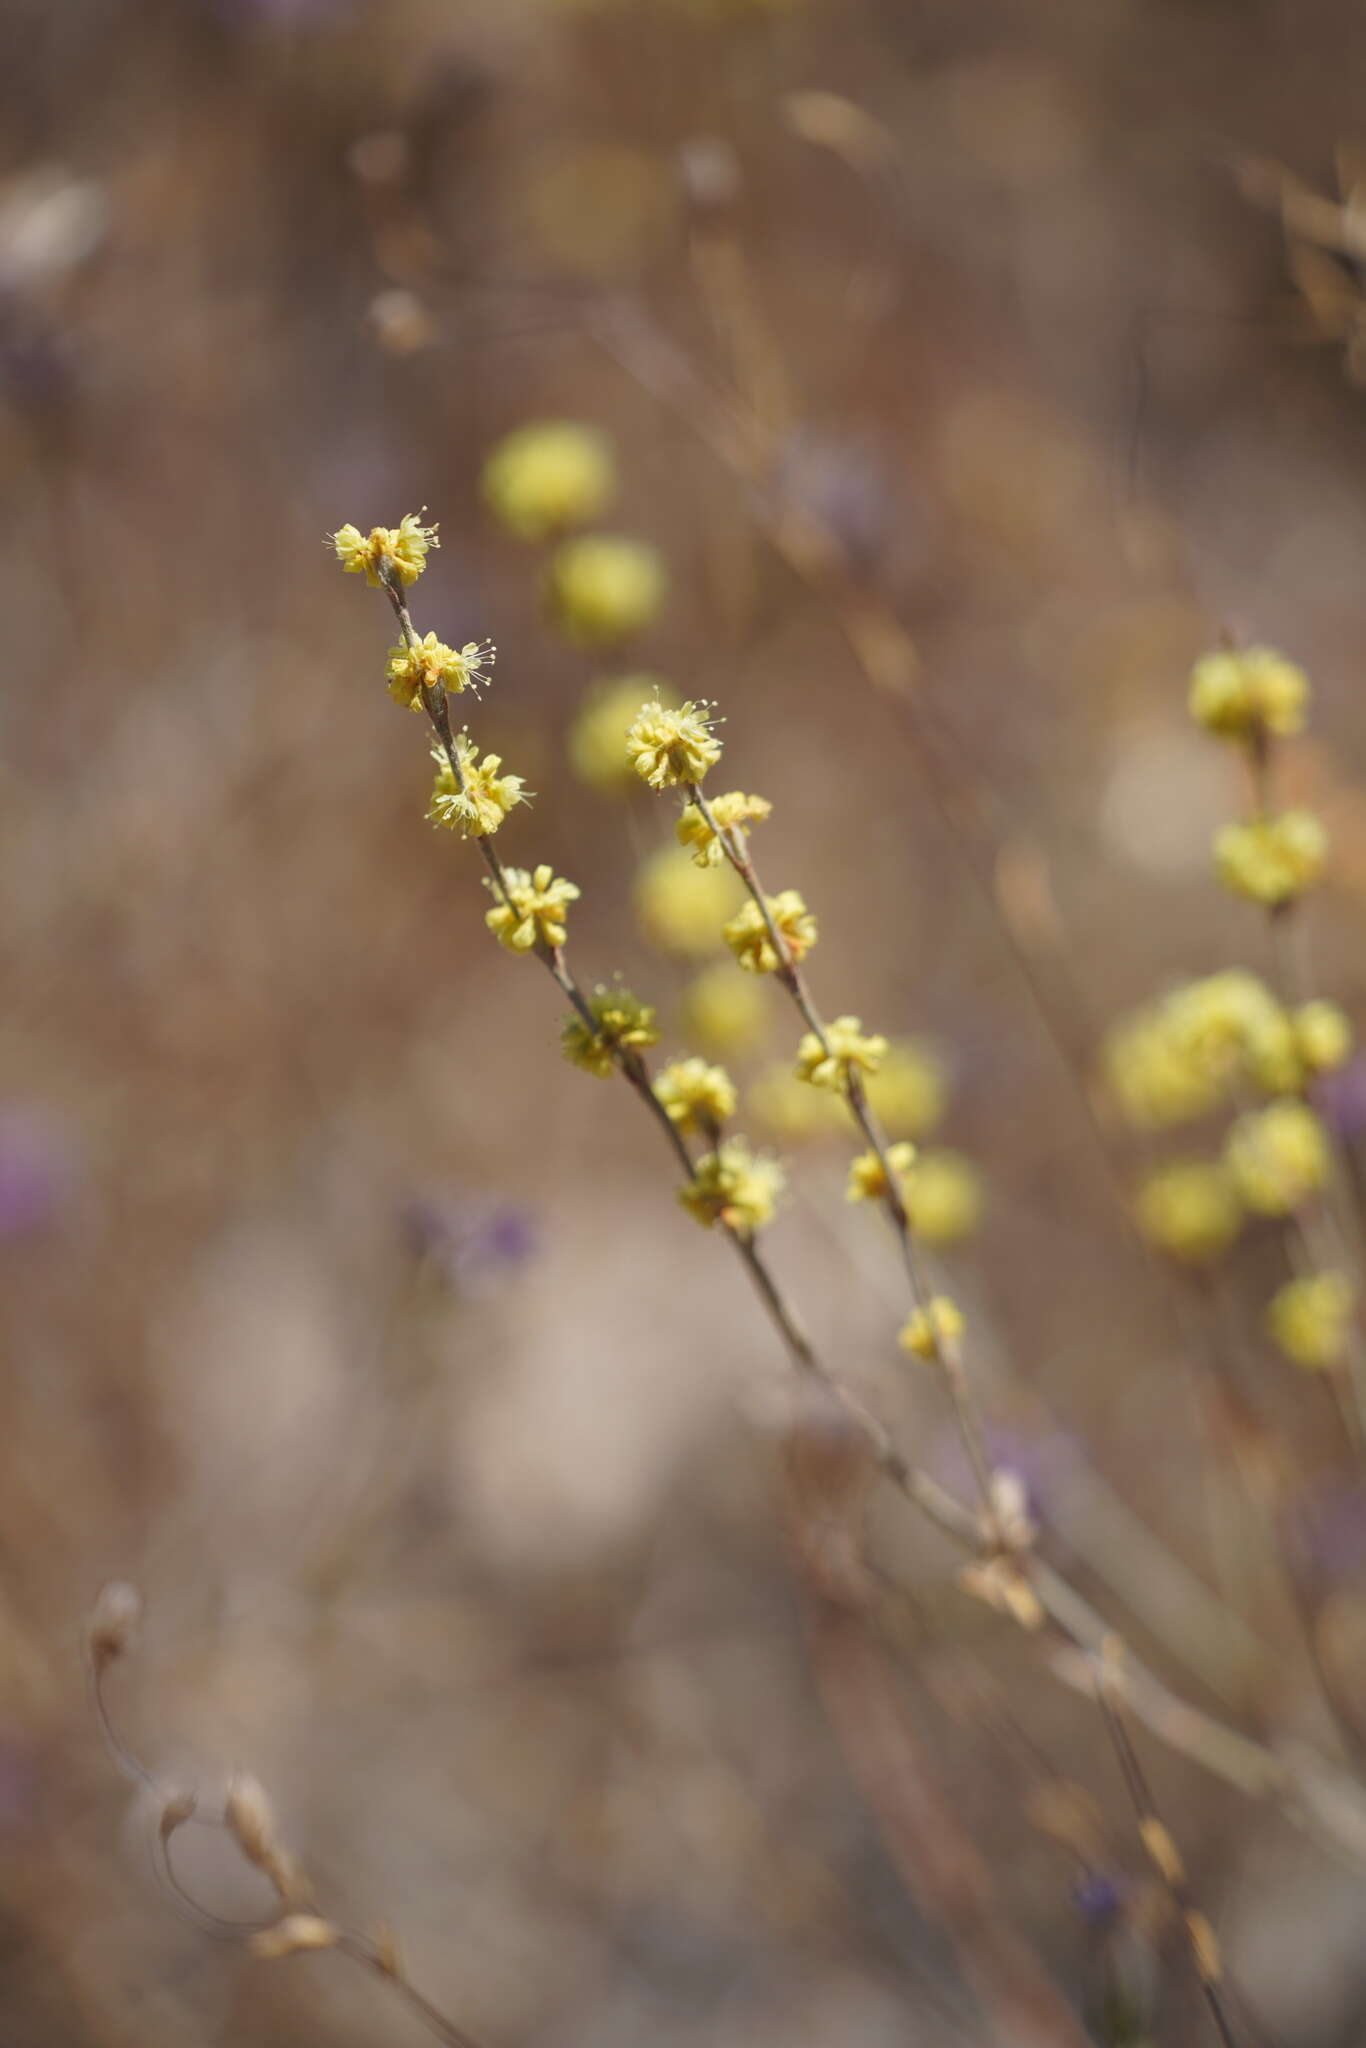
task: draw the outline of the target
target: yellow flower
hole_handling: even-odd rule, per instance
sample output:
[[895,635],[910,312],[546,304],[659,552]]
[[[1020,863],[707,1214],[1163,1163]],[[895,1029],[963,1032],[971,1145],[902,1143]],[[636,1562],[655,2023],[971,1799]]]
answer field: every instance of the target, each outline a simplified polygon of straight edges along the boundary
[[768,1001],[763,985],[745,977],[737,976],[729,962],[719,962],[698,974],[685,989],[680,1011],[689,1036],[714,1052],[734,1053],[752,1049],[764,1040],[768,1022]]
[[1298,1086],[1284,1012],[1265,986],[1253,975],[1236,968],[1186,984],[1122,1021],[1109,1035],[1105,1055],[1108,1080],[1126,1119],[1138,1128],[1154,1129],[1196,1119],[1216,1107],[1245,1074],[1260,1086],[1292,1092]]
[[677,823],[676,832],[680,845],[693,848],[691,858],[698,867],[707,867],[719,863],[724,857],[718,831],[729,830],[747,838],[749,825],[767,820],[773,807],[766,799],[739,791],[732,791],[709,800],[709,809],[719,830],[714,832],[707,818],[696,804],[687,803]]
[[550,864],[540,864],[532,871],[510,867],[503,871],[505,898],[491,878],[485,882],[498,899],[486,915],[486,924],[502,945],[516,952],[527,952],[539,943],[551,948],[562,946],[566,936],[566,916],[568,905],[580,897],[580,889],[570,881],[555,877]]
[[1314,1074],[1330,1071],[1344,1063],[1352,1050],[1352,1030],[1349,1020],[1339,1006],[1327,1000],[1316,1000],[1303,1005],[1294,1013],[1293,1026],[1298,1052],[1308,1070]]
[[1324,1128],[1316,1114],[1301,1101],[1281,1100],[1238,1118],[1230,1132],[1224,1156],[1238,1194],[1249,1209],[1264,1215],[1286,1215],[1301,1207],[1308,1198],[1326,1184],[1331,1158]]
[[434,746],[431,756],[438,766],[427,815],[428,822],[458,831],[466,839],[494,834],[515,804],[528,801],[522,777],[512,774],[501,774],[501,756],[489,752],[481,759],[467,734],[455,734],[455,748],[464,776],[463,789],[457,781],[443,749]]
[[656,615],[665,594],[666,576],[658,552],[648,544],[626,538],[594,534],[563,542],[552,559],[547,577],[547,594],[552,614],[566,637],[577,646],[609,646],[641,630]]
[[569,421],[530,422],[504,437],[485,460],[481,482],[482,494],[493,515],[518,538],[533,542],[598,517],[610,502],[616,487],[615,468],[607,438],[592,427]]
[[800,1041],[796,1071],[798,1078],[817,1087],[846,1092],[854,1075],[870,1075],[876,1072],[888,1049],[888,1040],[880,1034],[863,1035],[860,1018],[844,1014],[825,1027],[824,1038],[814,1032],[807,1032]]
[[706,705],[689,700],[675,709],[653,700],[642,703],[625,737],[626,757],[637,774],[656,790],[682,783],[699,783],[723,751],[712,730],[713,720]]
[[[877,1153],[871,1149],[856,1156],[850,1165],[846,1189],[846,1198],[849,1202],[874,1201],[884,1199],[888,1190],[887,1178]],[[916,1147],[908,1141],[900,1141],[886,1147],[886,1156],[904,1200],[909,1176],[917,1156]]]
[[[769,1132],[792,1144],[848,1131],[847,1112],[840,1100],[827,1092],[813,1090],[799,1080],[790,1065],[784,1062],[766,1068],[744,1091],[748,1111]],[[732,970],[729,977],[734,985],[739,982]],[[747,981],[740,986],[753,987],[757,985]]]
[[1236,1238],[1241,1222],[1240,1204],[1228,1172],[1217,1164],[1182,1160],[1155,1169],[1142,1183],[1135,1202],[1136,1220],[1145,1238],[1159,1249],[1184,1262],[1197,1264],[1216,1259]]
[[430,692],[447,691],[458,694],[468,688],[476,689],[487,679],[484,671],[493,665],[495,650],[490,642],[466,643],[458,652],[440,642],[434,632],[428,632],[415,647],[399,646],[389,650],[386,666],[389,693],[400,705],[421,711],[423,686]]
[[817,941],[817,924],[814,915],[808,911],[801,894],[793,889],[765,899],[770,917],[785,946],[787,959],[780,961],[769,938],[765,920],[757,904],[751,898],[723,928],[723,937],[741,966],[751,972],[770,973],[785,965],[799,963]]
[[941,1121],[947,1101],[948,1084],[943,1064],[929,1046],[915,1039],[892,1040],[877,1072],[865,1084],[868,1103],[879,1120],[892,1136],[923,1137]]
[[593,1029],[577,1014],[569,1016],[562,1029],[561,1040],[565,1058],[597,1077],[607,1077],[613,1068],[617,1051],[641,1051],[657,1043],[660,1034],[654,1023],[655,1011],[623,986],[599,986],[588,1000]]
[[696,1162],[693,1180],[678,1192],[681,1204],[705,1227],[711,1228],[718,1220],[731,1229],[748,1236],[771,1220],[776,1202],[785,1185],[785,1176],[778,1162],[765,1154],[754,1154],[745,1138],[734,1136]]
[[938,1247],[957,1243],[973,1234],[980,1222],[983,1200],[980,1177],[972,1163],[957,1152],[940,1149],[919,1152],[902,1191],[911,1229],[927,1245]]
[[364,573],[370,587],[383,587],[386,577],[406,588],[422,573],[428,552],[439,545],[435,526],[422,526],[418,515],[408,514],[403,516],[397,529],[372,528],[367,536],[353,525],[345,525],[331,536],[332,544],[345,573]]
[[902,1348],[921,1359],[934,1360],[952,1356],[965,1327],[963,1315],[955,1303],[948,1297],[936,1296],[929,1302],[927,1310],[918,1308],[912,1312],[899,1333],[899,1342]]
[[1215,863],[1219,879],[1233,892],[1270,907],[1292,900],[1319,879],[1326,858],[1328,838],[1318,817],[1304,809],[1291,809],[1278,816],[1225,826],[1215,837]]
[[661,1069],[654,1082],[654,1093],[672,1122],[685,1134],[700,1130],[710,1134],[734,1112],[737,1099],[736,1088],[724,1069],[701,1058],[692,1057],[670,1063]]
[[570,727],[567,746],[571,765],[580,780],[604,792],[636,786],[637,777],[624,749],[625,736],[637,716],[643,701],[652,695],[670,707],[675,697],[671,687],[655,676],[642,674],[597,682],[582,699]]
[[1286,1357],[1303,1368],[1329,1369],[1341,1363],[1346,1355],[1355,1307],[1355,1294],[1350,1280],[1341,1271],[1329,1270],[1288,1282],[1278,1290],[1267,1309],[1266,1324],[1273,1341]]
[[1284,738],[1302,731],[1309,688],[1304,672],[1276,650],[1260,646],[1241,651],[1223,650],[1206,655],[1196,663],[1191,676],[1189,707],[1192,718],[1207,730],[1221,737],[1244,739],[1257,732]]
[[684,957],[704,956],[716,951],[721,924],[733,911],[743,887],[730,869],[699,872],[678,847],[665,846],[649,857],[638,871],[633,891],[636,907],[644,932],[657,946]]

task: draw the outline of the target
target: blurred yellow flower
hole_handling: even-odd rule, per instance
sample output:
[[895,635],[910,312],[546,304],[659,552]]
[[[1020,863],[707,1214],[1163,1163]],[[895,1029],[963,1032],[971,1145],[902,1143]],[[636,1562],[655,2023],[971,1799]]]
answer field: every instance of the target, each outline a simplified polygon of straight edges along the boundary
[[1326,1134],[1320,1119],[1306,1104],[1291,1100],[1279,1100],[1262,1109],[1244,1114],[1232,1126],[1225,1149],[1225,1160],[1237,1192],[1246,1207],[1260,1214],[1277,1216],[1293,1213],[1326,1184],[1331,1157]]
[[901,1347],[913,1355],[926,1360],[935,1360],[947,1355],[952,1356],[965,1327],[963,1315],[955,1303],[948,1297],[936,1296],[929,1303],[927,1308],[914,1310],[903,1325],[898,1337]]
[[603,792],[635,787],[638,777],[625,749],[626,736],[637,717],[643,702],[652,696],[671,708],[675,697],[672,688],[656,676],[644,674],[600,681],[591,687],[579,704],[569,731],[568,750],[571,766],[582,781]]
[[888,1049],[888,1040],[880,1034],[863,1034],[860,1018],[844,1014],[825,1026],[823,1035],[808,1031],[800,1041],[796,1071],[798,1078],[817,1087],[840,1091],[847,1090],[852,1075],[874,1075]]
[[1289,1360],[1307,1369],[1332,1369],[1346,1357],[1355,1305],[1355,1294],[1350,1280],[1340,1271],[1330,1270],[1289,1281],[1278,1290],[1267,1309],[1266,1324],[1274,1343]]
[[1135,1200],[1135,1215],[1141,1232],[1150,1243],[1178,1260],[1197,1264],[1216,1259],[1236,1238],[1241,1222],[1241,1205],[1228,1171],[1219,1165],[1197,1161],[1180,1161],[1157,1168],[1144,1179]]
[[947,1103],[948,1083],[943,1064],[928,1045],[916,1039],[891,1040],[877,1071],[866,1081],[865,1092],[871,1109],[891,1136],[919,1138],[928,1134],[940,1121]]
[[1189,708],[1193,720],[1219,737],[1246,739],[1256,731],[1282,738],[1302,731],[1310,686],[1303,671],[1275,650],[1260,645],[1242,651],[1220,650],[1200,658],[1191,674]]
[[692,1057],[670,1063],[661,1069],[654,1082],[654,1092],[670,1119],[685,1135],[698,1130],[710,1133],[734,1113],[737,1098],[735,1086],[724,1069],[701,1058]]
[[[790,1065],[785,1062],[768,1067],[745,1089],[746,1109],[767,1131],[791,1144],[848,1130],[848,1112],[838,1098],[827,1092],[815,1091],[799,1080]],[[739,981],[731,969],[728,976],[734,986]],[[748,981],[739,985],[751,988],[757,985]]]
[[[878,1154],[870,1149],[856,1156],[850,1165],[846,1187],[846,1200],[850,1202],[881,1200],[887,1195],[888,1181]],[[886,1157],[904,1200],[908,1178],[917,1156],[916,1147],[908,1141],[897,1141],[886,1148]]]
[[718,949],[723,922],[733,913],[743,886],[730,869],[714,869],[700,872],[680,848],[665,845],[649,857],[638,871],[634,886],[634,900],[642,928],[651,941],[667,951],[683,957],[704,957]]
[[926,1245],[941,1247],[960,1242],[973,1234],[980,1222],[983,1205],[982,1182],[975,1166],[959,1153],[945,1149],[919,1151],[902,1191],[911,1229]]
[[547,575],[547,595],[553,617],[571,643],[589,647],[612,645],[643,629],[657,613],[665,595],[666,576],[659,552],[646,543],[625,537],[591,534],[563,541],[552,558]]
[[482,496],[495,517],[519,539],[537,541],[599,517],[610,502],[616,489],[615,467],[607,437],[593,427],[572,421],[529,422],[505,436],[486,458],[481,477]]
[[1337,1004],[1324,1000],[1316,1000],[1303,1005],[1294,1013],[1293,1024],[1297,1047],[1301,1058],[1311,1074],[1327,1072],[1343,1064],[1351,1053],[1353,1041],[1352,1027],[1345,1013]]
[[680,844],[693,849],[691,858],[698,867],[715,865],[725,858],[718,831],[738,832],[747,839],[750,824],[767,820],[773,807],[766,799],[739,791],[732,791],[709,799],[709,809],[717,827],[717,832],[698,806],[690,802],[684,808],[676,825],[676,834]]
[[721,961],[703,970],[687,986],[682,999],[681,1013],[688,1037],[714,1052],[735,1054],[761,1045],[767,1031],[769,1005],[763,984],[737,975],[729,961]]
[[1218,877],[1232,892],[1268,906],[1277,906],[1298,897],[1320,877],[1327,854],[1327,837],[1319,818],[1303,808],[1289,810],[1277,816],[1227,825],[1216,836],[1214,852]]

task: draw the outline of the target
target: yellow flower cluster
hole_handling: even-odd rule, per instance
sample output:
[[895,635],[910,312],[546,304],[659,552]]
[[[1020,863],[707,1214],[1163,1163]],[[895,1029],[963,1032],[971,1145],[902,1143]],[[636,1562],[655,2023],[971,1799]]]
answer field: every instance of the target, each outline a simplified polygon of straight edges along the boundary
[[468,688],[477,689],[487,679],[485,671],[494,664],[495,650],[490,642],[467,643],[457,651],[440,642],[434,632],[429,632],[414,646],[399,645],[388,652],[386,668],[389,695],[402,706],[421,711],[423,687],[430,693],[446,691],[458,694]]
[[[856,1156],[850,1165],[846,1189],[846,1200],[851,1202],[883,1200],[888,1192],[888,1181],[878,1154],[871,1149]],[[898,1187],[904,1198],[909,1175],[917,1156],[916,1147],[908,1141],[899,1141],[886,1147],[886,1160],[897,1180]]]
[[867,1100],[880,1121],[892,1135],[919,1138],[929,1133],[941,1120],[947,1104],[948,1080],[942,1062],[929,1046],[915,1039],[892,1040],[879,1068],[866,1084]]
[[1214,852],[1217,875],[1229,890],[1271,908],[1293,901],[1320,878],[1327,853],[1327,837],[1320,820],[1309,810],[1297,808],[1269,817],[1226,825],[1216,835]]
[[888,1040],[880,1034],[863,1034],[860,1018],[844,1014],[825,1027],[823,1036],[813,1031],[806,1033],[800,1041],[796,1071],[798,1079],[820,1088],[847,1091],[853,1075],[875,1074],[888,1049]]
[[1268,1307],[1266,1320],[1269,1333],[1280,1351],[1295,1364],[1311,1369],[1330,1369],[1342,1363],[1346,1356],[1356,1298],[1350,1280],[1341,1271],[1331,1270],[1289,1281],[1278,1290]]
[[721,924],[733,911],[742,886],[729,868],[699,871],[679,847],[666,845],[649,857],[637,872],[633,894],[642,929],[655,944],[682,957],[703,957],[715,951]]
[[555,877],[550,864],[541,864],[531,871],[513,867],[503,869],[504,895],[490,878],[486,883],[499,899],[486,914],[485,923],[503,946],[515,952],[529,952],[539,943],[553,949],[564,944],[566,936],[566,917],[569,904],[578,899],[581,892],[573,882]]
[[786,1180],[780,1163],[766,1155],[754,1153],[745,1138],[730,1138],[695,1163],[693,1180],[678,1192],[681,1204],[706,1228],[719,1221],[728,1228],[748,1236],[769,1222]]
[[728,962],[718,962],[697,975],[686,987],[682,1002],[682,1018],[689,1036],[712,1051],[735,1053],[753,1049],[762,1043],[768,1030],[768,1001],[763,984],[736,975]]
[[618,1051],[643,1051],[658,1042],[660,1034],[654,1022],[655,1010],[621,985],[599,986],[587,1001],[593,1021],[592,1029],[578,1014],[569,1016],[561,1030],[561,1043],[565,1058],[600,1079],[611,1074]]
[[546,592],[552,616],[571,643],[588,647],[610,646],[643,629],[657,613],[667,585],[659,553],[648,544],[625,537],[593,534],[562,542],[549,565]]
[[1135,1201],[1135,1217],[1142,1234],[1155,1247],[1184,1263],[1201,1264],[1217,1258],[1235,1240],[1241,1224],[1241,1205],[1229,1171],[1219,1165],[1201,1161],[1175,1161],[1154,1170],[1143,1180]]
[[661,1069],[654,1082],[654,1093],[672,1122],[685,1134],[700,1130],[710,1133],[734,1113],[737,1098],[735,1086],[725,1070],[697,1056],[669,1063]]
[[1205,655],[1195,664],[1190,681],[1189,708],[1192,718],[1208,731],[1222,738],[1245,740],[1257,735],[1290,736],[1302,731],[1310,688],[1303,670],[1272,648],[1258,646],[1239,651],[1221,650]]
[[370,587],[384,587],[387,579],[405,587],[412,584],[423,571],[428,551],[439,546],[436,527],[422,525],[418,515],[406,514],[396,529],[372,528],[367,536],[352,524],[345,525],[330,537],[345,574],[364,573]]
[[1108,1081],[1125,1118],[1138,1129],[1158,1129],[1197,1119],[1219,1106],[1236,1086],[1247,1082],[1269,1093],[1296,1093],[1308,1073],[1322,1070],[1318,1062],[1349,1038],[1345,1020],[1333,1005],[1311,1005],[1288,1015],[1257,976],[1232,968],[1179,987],[1122,1021],[1110,1034],[1104,1057]]
[[1294,1100],[1280,1100],[1238,1118],[1231,1129],[1225,1149],[1225,1161],[1237,1194],[1247,1208],[1261,1215],[1281,1216],[1293,1213],[1327,1184],[1330,1167],[1330,1151],[1326,1132],[1317,1114],[1305,1104]]
[[741,966],[752,973],[771,973],[788,964],[798,964],[816,943],[818,923],[797,890],[786,890],[765,900],[774,926],[786,949],[787,959],[781,962],[768,935],[767,924],[757,904],[751,899],[744,904],[738,914],[723,927],[723,937]]
[[920,1151],[906,1183],[903,1195],[912,1232],[927,1245],[939,1247],[955,1244],[972,1235],[980,1222],[983,1204],[982,1185],[975,1166],[960,1154],[946,1149]]
[[617,488],[615,468],[607,437],[591,427],[570,420],[526,423],[499,442],[485,461],[481,482],[483,498],[496,518],[519,539],[533,542],[599,517]]
[[569,760],[575,773],[588,785],[605,792],[636,786],[636,772],[623,750],[623,736],[632,725],[643,701],[652,694],[666,705],[672,705],[674,692],[664,681],[647,673],[600,681],[588,691],[575,714],[568,737]]
[[718,832],[727,830],[748,836],[748,829],[753,823],[764,822],[771,814],[772,804],[764,798],[739,791],[732,791],[708,800],[717,831],[696,803],[687,803],[676,825],[676,834],[681,845],[692,848],[692,859],[698,867],[713,866],[723,859],[723,850]]
[[501,756],[491,753],[481,757],[465,733],[455,735],[455,748],[463,776],[463,788],[456,778],[442,748],[431,749],[438,767],[426,816],[429,822],[457,831],[464,838],[481,837],[495,833],[514,805],[529,801],[522,776],[501,773]]
[[936,1295],[925,1308],[916,1308],[907,1319],[899,1334],[899,1343],[908,1353],[925,1360],[935,1360],[952,1357],[965,1326],[963,1315],[955,1303],[948,1297]]
[[705,704],[689,700],[674,709],[654,700],[642,704],[626,735],[626,757],[638,776],[656,790],[682,783],[698,784],[721,756],[722,747],[712,731],[713,721]]
[[[847,1112],[841,1101],[828,1092],[816,1091],[798,1079],[790,1063],[782,1062],[766,1065],[746,1089],[746,1103],[750,1114],[769,1132],[792,1144],[842,1134],[847,1130]],[[742,982],[731,972],[728,977],[733,985],[752,990],[763,985],[747,979]]]

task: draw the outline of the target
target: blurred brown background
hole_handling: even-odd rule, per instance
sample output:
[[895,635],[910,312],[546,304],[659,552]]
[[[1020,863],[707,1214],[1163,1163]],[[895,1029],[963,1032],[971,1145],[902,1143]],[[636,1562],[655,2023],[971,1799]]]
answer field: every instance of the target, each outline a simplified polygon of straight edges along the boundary
[[[415,1981],[493,2043],[934,2043],[982,2038],[952,1955],[898,1886],[813,1697],[765,1429],[779,1364],[738,1272],[676,1209],[654,1138],[625,1097],[562,1066],[550,985],[490,943],[473,854],[427,828],[422,743],[382,690],[383,600],[337,575],[325,534],[429,506],[443,544],[413,598],[419,626],[501,650],[477,727],[539,795],[509,826],[509,859],[550,858],[584,887],[573,942],[586,981],[619,970],[667,1009],[682,979],[633,929],[631,870],[670,829],[659,804],[606,801],[573,782],[563,739],[586,682],[604,666],[651,669],[722,703],[731,780],[775,800],[762,861],[822,913],[821,1000],[942,1045],[955,1079],[948,1134],[987,1174],[988,1224],[954,1280],[987,1335],[985,1403],[1067,1549],[1103,1563],[1088,1585],[1197,1699],[1328,1744],[1311,1682],[1292,1658],[1247,1672],[1242,1635],[1215,1607],[1205,1448],[1167,1302],[1133,1247],[1087,1112],[1086,1071],[1105,1020],[1168,977],[1258,956],[1259,932],[1208,880],[1208,834],[1234,801],[1231,766],[1183,723],[1188,664],[1227,627],[1287,647],[1314,675],[1317,721],[1293,771],[1333,824],[1339,864],[1311,916],[1320,983],[1360,1012],[1366,418],[1353,380],[1351,267],[1330,310],[1295,291],[1276,214],[1238,189],[1248,160],[1274,162],[1335,196],[1366,62],[1366,16],[1353,5],[1154,0],[554,5],[548,0],[4,0],[0,8],[0,577],[8,678],[0,710],[0,1264],[4,1341],[0,1615],[0,2038],[8,2048],[419,2041],[413,2021],[336,1957],[268,1966],[190,1927],[161,1894],[83,1696],[80,1620],[104,1578],[133,1577],[149,1601],[145,1646],[116,1695],[129,1739],[164,1772],[211,1785],[236,1763],[260,1773],[337,1910],[400,1927]],[[1032,1812],[1039,1782],[1075,1775],[1114,1818],[1116,1888],[1140,1884],[1111,1758],[1087,1705],[1052,1689],[1003,1622],[958,1600],[936,1540],[879,1511],[907,1701],[1011,1912],[1074,1998],[1095,2008],[1116,1937]],[[1240,1982],[1282,2041],[1349,2044],[1366,2028],[1362,1880],[1155,1748],[1149,1758]],[[611,522],[666,551],[670,601],[627,660],[597,665],[560,647],[541,614],[537,564],[480,511],[478,465],[508,428],[537,416],[591,419],[615,436],[624,488]],[[813,507],[917,650],[915,677],[877,689],[691,410],[723,362],[696,268],[711,173],[768,329],[782,487]],[[957,1483],[943,1409],[887,1356],[893,1260],[841,1198],[843,1152],[815,1150],[772,1244],[809,1320],[933,1468]],[[1189,1974],[1135,1934],[1124,1965],[1150,2004],[1125,2039],[1203,2039]],[[229,1858],[186,1874],[224,1912],[247,1896]],[[1342,1571],[1366,1562],[1359,1500],[1342,1497]]]

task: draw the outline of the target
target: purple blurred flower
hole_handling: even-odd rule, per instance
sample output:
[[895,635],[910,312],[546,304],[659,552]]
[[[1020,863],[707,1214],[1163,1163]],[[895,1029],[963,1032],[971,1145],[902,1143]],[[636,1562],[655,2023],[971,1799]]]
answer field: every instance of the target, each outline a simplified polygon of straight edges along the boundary
[[493,1204],[442,1194],[422,1194],[411,1199],[402,1210],[401,1225],[406,1242],[416,1256],[432,1258],[462,1294],[482,1293],[508,1277],[537,1254],[541,1238],[533,1215],[511,1203]]
[[1313,1098],[1315,1105],[1333,1133],[1343,1141],[1351,1141],[1366,1132],[1366,1054],[1358,1054],[1340,1068],[1321,1077],[1314,1085]]
[[[1054,1429],[1028,1431],[988,1423],[983,1434],[988,1459],[994,1469],[1013,1474],[1024,1489],[1026,1509],[1032,1521],[1041,1522],[1048,1520],[1048,1502],[1067,1483],[1083,1455],[1076,1439],[1067,1432]],[[975,1498],[975,1481],[971,1464],[956,1428],[947,1428],[936,1438],[932,1458],[933,1470],[942,1483],[965,1500]]]
[[1114,1920],[1123,1909],[1128,1889],[1126,1881],[1099,1870],[1091,1870],[1074,1885],[1071,1901],[1079,1915],[1091,1925],[1103,1926]]
[[1304,1501],[1292,1519],[1292,1532],[1308,1562],[1327,1578],[1348,1577],[1366,1568],[1366,1486],[1341,1478],[1318,1487]]
[[26,1237],[46,1227],[62,1208],[70,1192],[72,1165],[69,1148],[55,1125],[39,1111],[21,1104],[0,1104],[0,1244]]

